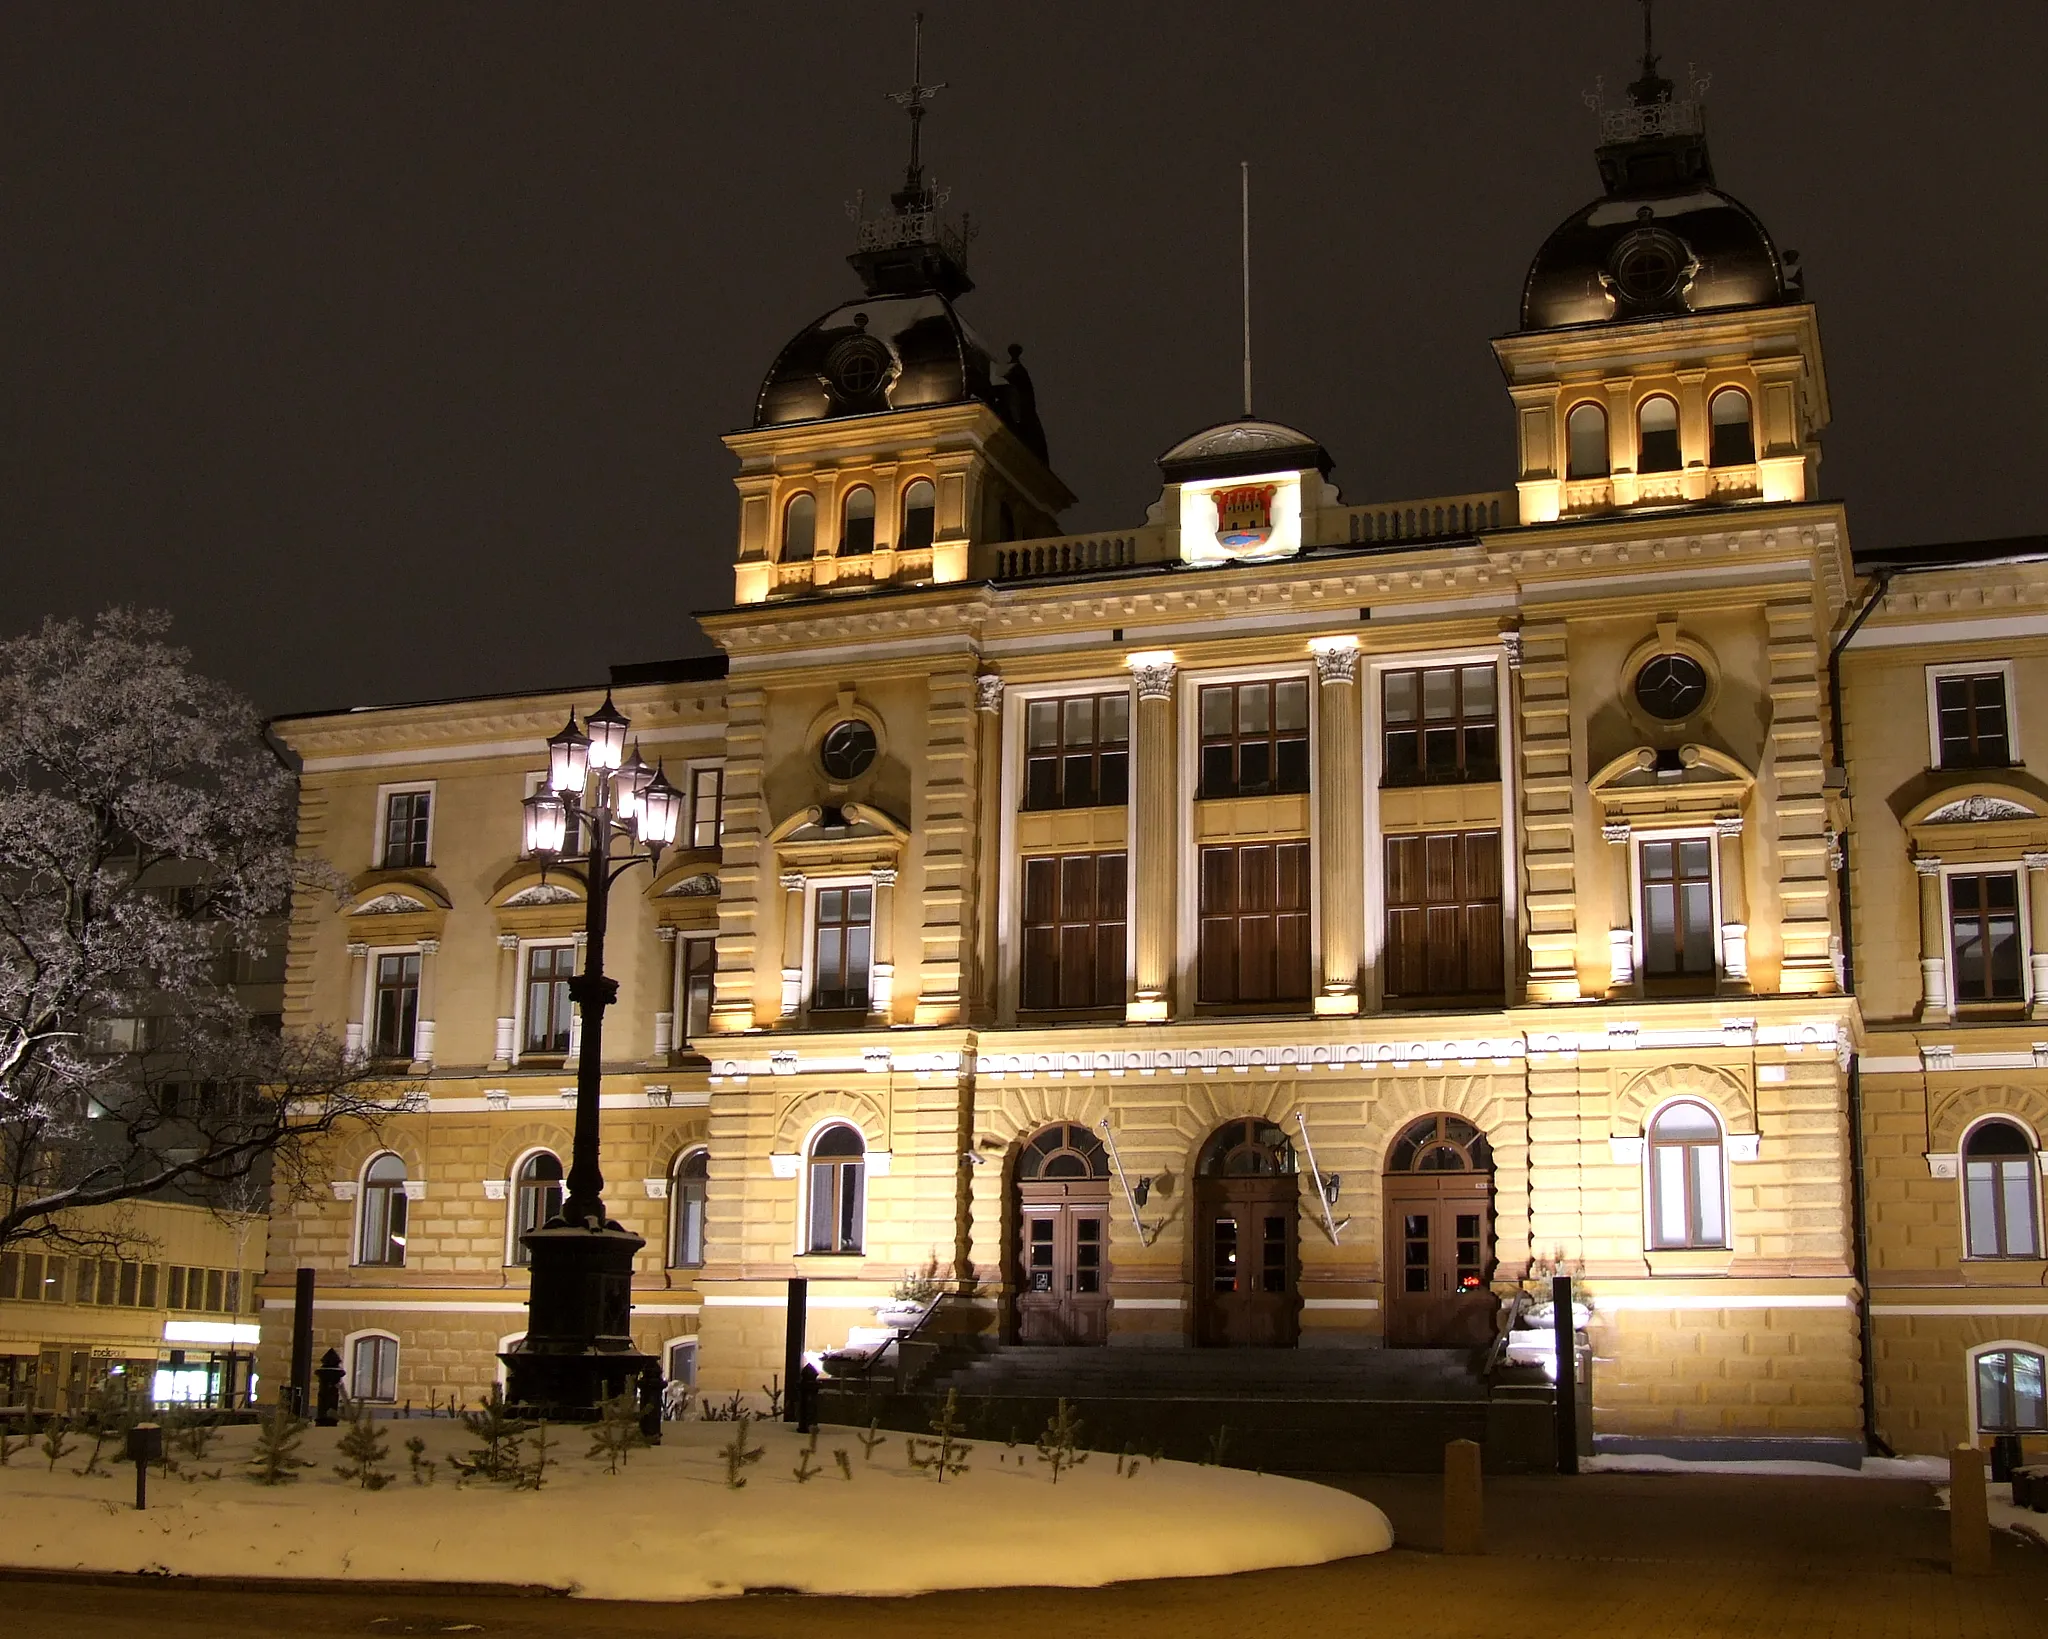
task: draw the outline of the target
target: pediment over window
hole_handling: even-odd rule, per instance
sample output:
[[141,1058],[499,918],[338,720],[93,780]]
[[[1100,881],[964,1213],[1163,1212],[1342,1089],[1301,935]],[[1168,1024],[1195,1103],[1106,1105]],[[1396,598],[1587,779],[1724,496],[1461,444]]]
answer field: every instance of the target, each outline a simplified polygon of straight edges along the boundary
[[451,907],[452,899],[430,872],[422,870],[373,870],[361,874],[352,882],[345,915],[389,915],[414,911],[443,912]]
[[528,937],[552,937],[566,935],[582,928],[586,916],[586,886],[582,873],[573,867],[556,864],[543,872],[539,860],[520,859],[498,878],[488,902],[497,915],[500,932]]
[[2017,852],[2037,852],[2048,847],[2048,801],[2017,783],[1999,780],[1974,780],[1964,784],[1947,786],[1921,798],[1901,818],[1915,855],[1953,860],[2001,857]]
[[858,802],[837,806],[814,805],[785,817],[769,834],[780,869],[815,871],[898,865],[911,835],[907,825],[875,806]]
[[1755,780],[1754,773],[1730,755],[1708,746],[1688,743],[1673,750],[1640,746],[1611,761],[1588,782],[1590,791],[1609,818],[1639,820],[1686,818],[1699,821],[1741,814]]

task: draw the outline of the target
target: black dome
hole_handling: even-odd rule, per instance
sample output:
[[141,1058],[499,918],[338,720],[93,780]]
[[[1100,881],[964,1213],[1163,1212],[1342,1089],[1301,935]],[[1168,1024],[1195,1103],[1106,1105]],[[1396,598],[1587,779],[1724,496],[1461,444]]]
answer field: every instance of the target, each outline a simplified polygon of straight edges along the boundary
[[946,295],[930,290],[912,294],[874,294],[838,306],[805,328],[782,349],[768,371],[757,398],[754,426],[762,427],[972,401],[988,403],[1041,459],[1046,451],[1030,380],[1021,362],[1021,347],[1011,347],[1007,364],[999,367]]

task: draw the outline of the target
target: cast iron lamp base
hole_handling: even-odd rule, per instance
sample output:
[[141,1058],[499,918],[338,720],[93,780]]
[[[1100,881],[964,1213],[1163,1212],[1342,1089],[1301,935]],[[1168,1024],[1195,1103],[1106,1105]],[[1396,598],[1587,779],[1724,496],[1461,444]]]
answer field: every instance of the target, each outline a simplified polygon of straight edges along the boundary
[[596,1421],[606,1400],[633,1393],[645,1427],[651,1413],[658,1438],[660,1362],[636,1350],[630,1331],[633,1260],[646,1241],[611,1221],[586,1229],[557,1220],[520,1238],[530,1260],[529,1330],[519,1343],[499,1357],[507,1368],[506,1402],[525,1414],[560,1421]]

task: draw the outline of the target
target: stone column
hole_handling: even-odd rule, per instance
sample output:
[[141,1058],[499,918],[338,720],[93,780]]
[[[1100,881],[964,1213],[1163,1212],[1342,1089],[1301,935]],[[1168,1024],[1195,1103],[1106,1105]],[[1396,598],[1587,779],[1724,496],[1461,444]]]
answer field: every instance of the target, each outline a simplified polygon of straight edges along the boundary
[[1172,984],[1175,954],[1175,902],[1179,843],[1175,688],[1176,664],[1171,653],[1151,652],[1129,658],[1139,700],[1133,750],[1136,764],[1134,830],[1138,856],[1135,862],[1135,994],[1126,1007],[1131,1021],[1164,1021],[1172,1012]]
[[497,993],[501,1009],[496,1019],[493,1061],[488,1067],[495,1071],[510,1068],[516,1051],[515,1035],[517,1006],[519,936],[514,933],[501,933],[496,940],[499,950]]
[[780,1015],[785,1020],[797,1018],[802,1001],[804,905],[806,878],[801,871],[782,872],[779,880],[784,896]]
[[[575,1068],[580,1062],[582,1015],[580,1005],[572,1003],[568,1044],[564,1064],[565,1070]],[[584,970],[587,936],[584,932],[580,931],[575,935],[574,944],[573,968],[579,974]]]
[[1311,644],[1318,677],[1318,764],[1314,780],[1317,793],[1322,986],[1313,1006],[1318,1015],[1347,1015],[1359,1012],[1359,974],[1364,943],[1363,770],[1356,638],[1317,639]]
[[1718,850],[1722,964],[1721,987],[1726,992],[1748,993],[1751,988],[1748,971],[1746,878],[1742,843],[1743,819],[1739,815],[1718,817],[1715,822]]
[[1922,983],[1920,1017],[1924,1022],[1946,1023],[1950,1017],[1946,977],[1946,954],[1947,932],[1940,858],[1922,857],[1913,861],[1919,880],[1920,922],[1920,964]]
[[981,829],[977,863],[978,891],[975,899],[977,918],[972,945],[973,960],[963,980],[970,1023],[992,1023],[997,1005],[996,987],[1001,969],[999,953],[1000,849],[1000,810],[1003,774],[1001,746],[1005,684],[997,674],[980,674],[975,679],[975,704],[979,751],[977,772],[983,812],[993,817]]
[[366,1035],[365,1014],[368,984],[367,965],[369,946],[365,943],[350,942],[346,947],[349,963],[348,1014],[345,1037],[345,1050],[350,1057],[361,1057],[366,1051]]
[[2048,1018],[2048,852],[2028,852],[2023,858],[2027,874],[2027,888],[2029,899],[2031,1001],[2028,1015],[2033,1018]]
[[875,867],[871,873],[872,889],[869,1022],[884,1028],[890,1023],[893,991],[893,942],[894,888],[898,875],[897,867]]
[[658,996],[658,1005],[654,1015],[653,1061],[657,1064],[667,1064],[674,1049],[676,1013],[678,942],[676,928],[665,925],[657,928],[656,937],[663,948],[660,969],[663,976],[663,987]]
[[434,1058],[435,1036],[435,996],[440,940],[423,938],[419,943],[420,969],[414,1063],[422,1067],[431,1066]]
[[1632,828],[1626,821],[1603,824],[1602,837],[1609,844],[1610,914],[1610,994],[1632,994],[1635,984],[1633,884],[1630,857]]

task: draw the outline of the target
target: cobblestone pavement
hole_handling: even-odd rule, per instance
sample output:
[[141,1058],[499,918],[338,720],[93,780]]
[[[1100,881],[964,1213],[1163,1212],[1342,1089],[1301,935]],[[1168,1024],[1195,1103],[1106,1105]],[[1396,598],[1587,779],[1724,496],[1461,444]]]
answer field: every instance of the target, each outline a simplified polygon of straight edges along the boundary
[[2048,1636],[2048,1551],[1999,1537],[1991,1577],[1958,1580],[1945,1568],[1947,1522],[1925,1485],[1904,1481],[1597,1474],[1576,1479],[1498,1478],[1488,1481],[1488,1555],[1450,1560],[1435,1551],[1436,1484],[1432,1479],[1369,1477],[1338,1481],[1385,1507],[1403,1544],[1392,1553],[1319,1567],[1088,1590],[991,1591],[891,1600],[757,1598],[686,1606],[626,1605],[546,1599],[428,1597],[355,1592],[284,1594],[9,1581],[0,1590],[0,1631],[23,1639],[149,1636],[214,1639],[227,1635],[394,1635],[475,1632],[515,1639],[838,1639],[843,1636],[1105,1639],[1304,1639],[1381,1633],[1406,1639],[1602,1639],[1619,1635],[1677,1639],[1850,1639],[1959,1639]]

